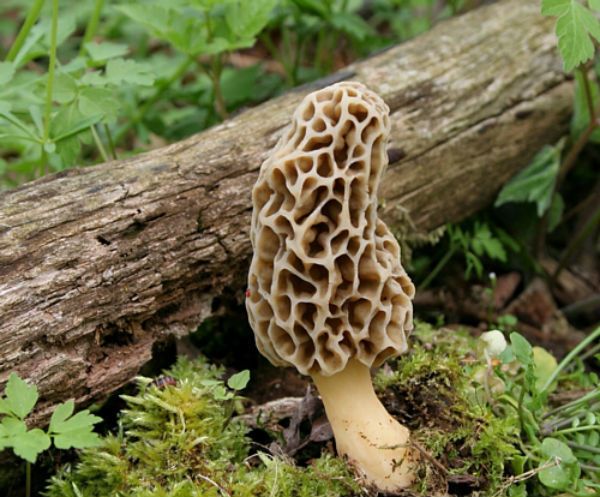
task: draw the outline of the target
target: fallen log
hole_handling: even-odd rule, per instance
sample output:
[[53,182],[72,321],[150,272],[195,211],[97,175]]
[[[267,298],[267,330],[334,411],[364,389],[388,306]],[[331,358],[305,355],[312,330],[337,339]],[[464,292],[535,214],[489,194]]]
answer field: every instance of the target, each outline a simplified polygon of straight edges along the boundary
[[392,134],[389,150],[390,165],[381,190],[383,219],[399,232],[427,232],[451,221],[458,221],[489,203],[506,180],[528,163],[542,145],[553,142],[567,130],[573,87],[564,74],[556,50],[551,20],[541,17],[538,1],[506,0],[440,24],[427,34],[348,67],[341,72],[246,111],[220,125],[181,142],[133,158],[50,175],[3,194],[0,203],[0,386],[13,370],[39,385],[43,403],[37,415],[45,416],[52,405],[69,397],[85,403],[101,397],[128,381],[150,357],[153,343],[166,335],[185,335],[215,310],[217,297],[225,292],[242,299],[249,255],[250,191],[262,161],[287,126],[293,109],[306,92],[342,79],[359,80],[381,95],[391,108]]

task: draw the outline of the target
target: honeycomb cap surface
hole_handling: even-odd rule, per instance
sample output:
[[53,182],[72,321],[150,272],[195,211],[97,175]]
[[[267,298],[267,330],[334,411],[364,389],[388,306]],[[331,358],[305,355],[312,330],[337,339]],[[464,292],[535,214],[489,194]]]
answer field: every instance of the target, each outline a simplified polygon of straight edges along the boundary
[[342,82],[312,93],[305,97],[295,112],[290,130],[284,134],[262,166],[252,193],[253,205],[251,240],[254,251],[248,278],[247,311],[259,351],[275,365],[296,367],[301,373],[331,375],[344,369],[349,359],[354,357],[367,366],[378,366],[389,357],[405,352],[407,348],[407,335],[412,329],[412,301],[414,286],[401,265],[399,244],[377,215],[377,191],[381,177],[388,160],[386,148],[390,130],[389,109],[381,98],[360,83]]

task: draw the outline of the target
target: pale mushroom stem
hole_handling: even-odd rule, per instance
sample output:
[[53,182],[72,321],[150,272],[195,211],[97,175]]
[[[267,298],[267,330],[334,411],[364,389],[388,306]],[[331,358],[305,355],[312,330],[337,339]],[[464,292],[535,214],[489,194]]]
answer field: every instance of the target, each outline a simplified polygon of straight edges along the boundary
[[326,413],[334,433],[338,454],[347,457],[350,463],[371,483],[381,490],[391,492],[410,486],[414,478],[415,464],[415,453],[409,447],[409,430],[398,422],[388,413],[375,394],[372,383],[369,368],[352,358],[344,370],[331,376],[324,376],[317,373],[312,376],[324,403]]

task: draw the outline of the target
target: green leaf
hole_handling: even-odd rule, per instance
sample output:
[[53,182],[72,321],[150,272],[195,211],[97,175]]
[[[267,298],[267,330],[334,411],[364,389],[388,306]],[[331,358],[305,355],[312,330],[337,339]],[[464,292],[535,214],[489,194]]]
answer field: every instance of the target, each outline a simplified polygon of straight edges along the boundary
[[78,101],[78,108],[82,115],[86,117],[94,116],[100,114],[104,114],[107,120],[112,120],[116,118],[121,107],[120,102],[110,89],[89,87],[81,89]]
[[4,85],[11,81],[15,73],[15,65],[11,62],[0,62],[0,85]]
[[77,84],[74,78],[64,73],[59,73],[55,76],[53,91],[53,100],[60,104],[65,104],[71,102],[77,95]]
[[171,10],[166,6],[154,3],[152,4],[137,4],[119,5],[115,7],[133,20],[141,24],[155,36],[166,40],[166,33],[165,29],[168,25],[171,19]]
[[36,428],[19,435],[12,440],[12,447],[15,454],[28,461],[31,463],[35,463],[38,455],[42,452],[50,447],[50,439],[47,434],[40,429]]
[[2,444],[6,447],[12,447],[15,454],[28,461],[34,463],[38,454],[47,449],[50,445],[50,439],[47,434],[38,428],[28,431],[24,421],[9,417],[2,419],[1,425],[2,427],[3,440]]
[[224,401],[233,398],[233,394],[231,392],[227,391],[225,387],[221,386],[216,386],[216,387],[213,391],[213,395],[216,400]]
[[590,8],[596,10],[600,11],[600,0],[588,0],[588,4]]
[[329,17],[330,11],[327,3],[320,0],[292,0],[302,11],[326,19]]
[[50,423],[49,430],[53,437],[55,446],[60,449],[93,447],[99,445],[101,441],[97,434],[93,432],[93,425],[101,421],[100,417],[93,415],[87,410],[83,410],[71,417],[74,410],[74,400],[69,400],[56,408],[52,415]]
[[539,392],[545,384],[557,367],[557,361],[555,357],[543,348],[536,346],[533,349],[533,362],[535,366],[536,388]]
[[[580,467],[577,459],[569,447],[558,439],[552,438],[545,438],[542,443],[540,449],[543,455],[549,458],[540,464],[540,470],[538,476],[542,484],[549,488],[560,490],[565,490],[575,483],[579,476],[580,472]],[[543,467],[555,462],[558,465],[547,467]]]
[[148,86],[153,84],[155,78],[148,66],[144,64],[138,63],[132,60],[127,60],[120,58],[109,60],[106,66],[106,78],[109,83],[116,85],[126,83],[143,86]]
[[90,71],[92,72],[87,72],[80,78],[80,82],[85,85],[96,86],[107,86],[108,82],[105,76],[99,71]]
[[49,142],[44,143],[43,148],[45,152],[49,154],[53,154],[55,152],[56,148],[56,144],[53,142],[49,141]]
[[38,393],[36,385],[30,385],[13,372],[10,375],[6,386],[5,395],[6,404],[12,413],[21,419],[24,419],[33,409],[38,399]]
[[542,0],[542,14],[557,17],[556,32],[559,50],[563,59],[565,71],[569,71],[592,58],[594,54],[594,45],[591,36],[600,42],[600,22],[589,9],[576,0]]
[[93,125],[102,120],[103,114],[96,114],[96,115],[85,117],[76,122],[67,130],[57,136],[53,138],[56,142],[69,138],[82,132],[89,129]]
[[[575,72],[575,93],[573,113],[570,129],[571,135],[575,141],[589,125],[590,118],[589,107],[585,87],[585,80],[581,69]],[[593,108],[597,108],[600,101],[600,90],[597,82],[595,78],[588,78],[592,103]],[[590,141],[597,143],[600,142],[600,129],[596,129],[590,137]]]
[[362,41],[369,36],[374,34],[372,27],[357,14],[345,13],[336,13],[331,19],[331,24],[339,30],[358,41]]
[[515,355],[513,350],[512,347],[508,347],[504,349],[504,350],[499,356],[499,358],[502,362],[503,364],[507,364],[515,360]]
[[483,265],[480,259],[473,252],[467,252],[464,254],[467,267],[466,268],[466,278],[468,279],[474,270],[477,276],[480,277],[483,275]]
[[79,155],[81,152],[81,140],[77,137],[73,137],[69,138],[65,138],[56,143],[56,152],[61,160],[61,166],[59,170],[69,167],[72,167],[76,165]]
[[506,252],[500,241],[493,236],[487,224],[476,223],[473,235],[470,241],[471,246],[476,255],[481,256],[485,254],[492,259],[503,261],[506,261]]
[[[192,10],[192,13],[183,8],[176,9],[169,6],[165,2],[140,5],[121,5],[116,8],[135,21],[141,24],[154,36],[170,43],[179,50],[190,55],[196,55],[207,52],[208,34],[205,18],[205,13]],[[226,49],[228,44],[226,40],[220,40],[221,46],[220,51]]]
[[16,116],[10,112],[0,109],[0,117],[3,118],[25,133],[29,138],[35,141],[38,141],[38,136],[31,130],[30,126],[25,123]]
[[[61,12],[58,19],[56,44],[59,46],[73,34],[77,28],[76,17],[76,13],[69,13]],[[45,44],[49,47],[51,43],[51,20],[48,16],[42,23],[45,29]]]
[[40,106],[34,105],[29,106],[29,112],[33,122],[37,129],[39,136],[42,136],[44,131],[42,113]]
[[495,206],[499,206],[511,202],[532,202],[537,204],[537,216],[541,217],[547,210],[551,204],[556,178],[560,168],[560,161],[564,140],[561,140],[556,146],[545,146],[534,158],[532,163],[506,183],[496,199]]
[[128,45],[109,42],[105,42],[100,43],[94,42],[87,43],[84,48],[94,62],[101,62],[110,59],[125,56],[129,51]]
[[533,364],[533,350],[531,346],[527,340],[523,336],[516,332],[512,332],[510,335],[511,346],[516,358],[523,366],[527,366]]
[[8,403],[5,398],[0,398],[0,414],[11,414],[11,411]]
[[253,38],[265,27],[269,20],[271,11],[277,3],[277,0],[237,0],[227,4],[225,10],[225,19],[231,31],[239,38]]
[[569,10],[570,4],[572,0],[542,0],[542,14],[545,15],[558,17],[564,15]]
[[250,374],[249,370],[244,370],[231,376],[227,381],[227,385],[234,390],[240,390],[244,389],[247,385],[250,379]]
[[559,193],[555,193],[553,196],[552,202],[548,211],[548,225],[547,232],[549,233],[553,231],[559,224],[563,214],[564,208],[564,201],[562,197]]

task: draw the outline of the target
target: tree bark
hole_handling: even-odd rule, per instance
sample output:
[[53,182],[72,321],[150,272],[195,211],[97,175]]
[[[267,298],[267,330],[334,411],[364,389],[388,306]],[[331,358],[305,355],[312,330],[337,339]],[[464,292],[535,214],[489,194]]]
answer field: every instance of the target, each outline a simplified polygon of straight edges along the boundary
[[250,193],[260,165],[287,126],[294,108],[308,91],[344,79],[359,80],[381,95],[391,108],[392,133],[389,151],[390,163],[381,192],[383,218],[398,232],[425,232],[466,217],[492,201],[500,186],[525,165],[544,144],[555,142],[568,128],[573,87],[562,71],[550,20],[540,16],[538,1],[507,0],[440,24],[429,33],[348,67],[329,78],[301,88],[242,113],[220,125],[181,142],[133,158],[47,176],[4,194],[0,202],[0,386],[13,370],[39,385],[43,400],[38,416],[45,416],[53,404],[71,397],[82,403],[101,397],[128,381],[150,357],[152,344],[163,336],[187,334],[212,312],[223,291],[242,299],[251,248],[248,236],[251,210]]

